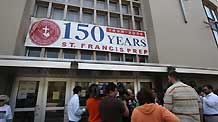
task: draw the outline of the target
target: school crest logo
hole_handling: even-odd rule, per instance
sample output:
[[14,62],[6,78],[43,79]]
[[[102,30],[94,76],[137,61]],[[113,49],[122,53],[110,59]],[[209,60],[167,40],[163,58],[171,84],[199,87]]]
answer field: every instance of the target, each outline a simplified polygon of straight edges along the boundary
[[32,24],[32,26],[29,32],[30,38],[33,43],[37,45],[43,46],[47,46],[51,44],[52,44],[57,41],[60,36],[61,31],[60,30],[59,26],[54,22],[49,20],[40,20],[42,21],[38,21]]

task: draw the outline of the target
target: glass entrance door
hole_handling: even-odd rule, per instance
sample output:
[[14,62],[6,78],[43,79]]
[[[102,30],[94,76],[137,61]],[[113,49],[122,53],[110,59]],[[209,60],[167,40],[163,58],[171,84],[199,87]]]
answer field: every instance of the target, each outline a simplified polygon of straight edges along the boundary
[[37,110],[40,110],[40,106],[37,105],[37,100],[39,93],[39,85],[40,81],[18,81],[17,85],[19,85],[15,88],[17,88],[16,102],[15,105],[14,115],[13,119],[14,118],[13,122],[34,122],[39,116],[37,112]]
[[65,112],[66,90],[66,81],[47,81],[46,85],[47,87],[46,103],[45,116],[45,122],[64,122]]

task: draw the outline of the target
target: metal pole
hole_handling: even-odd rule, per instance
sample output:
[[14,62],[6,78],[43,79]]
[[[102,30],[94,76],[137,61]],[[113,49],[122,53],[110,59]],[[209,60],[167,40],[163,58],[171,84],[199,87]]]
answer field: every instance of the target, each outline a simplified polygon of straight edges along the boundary
[[183,0],[179,0],[180,2],[180,4],[182,12],[184,19],[185,23],[188,23],[187,18],[186,11],[184,5]]

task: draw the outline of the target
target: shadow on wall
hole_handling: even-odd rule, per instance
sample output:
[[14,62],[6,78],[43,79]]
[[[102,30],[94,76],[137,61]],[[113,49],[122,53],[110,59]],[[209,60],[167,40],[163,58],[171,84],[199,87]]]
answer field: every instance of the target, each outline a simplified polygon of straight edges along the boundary
[[0,94],[4,94],[9,96],[10,98],[13,82],[15,77],[14,73],[11,68],[0,67]]

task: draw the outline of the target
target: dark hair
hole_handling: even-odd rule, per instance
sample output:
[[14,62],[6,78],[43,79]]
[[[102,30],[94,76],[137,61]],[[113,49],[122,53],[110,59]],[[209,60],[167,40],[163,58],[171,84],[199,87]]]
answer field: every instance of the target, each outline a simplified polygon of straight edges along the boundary
[[80,91],[81,93],[82,87],[78,86],[75,86],[74,90],[73,88],[73,93],[76,94],[78,94]]
[[169,70],[168,76],[172,77],[176,79],[178,78],[178,73],[176,71],[172,70],[170,72]]
[[154,103],[155,101],[155,99],[151,92],[150,92],[147,90],[143,88],[137,93],[137,99],[140,105],[142,105],[146,103]]
[[203,87],[207,87],[209,90],[213,90],[213,89],[212,85],[206,84],[208,85],[204,85]]
[[89,93],[89,95],[90,97],[99,98],[100,92],[100,88],[99,90],[98,86],[99,85],[93,84],[89,87],[89,91],[88,89]]
[[106,87],[106,92],[108,95],[110,91],[115,91],[115,90],[117,87],[117,85],[113,83],[109,83]]

